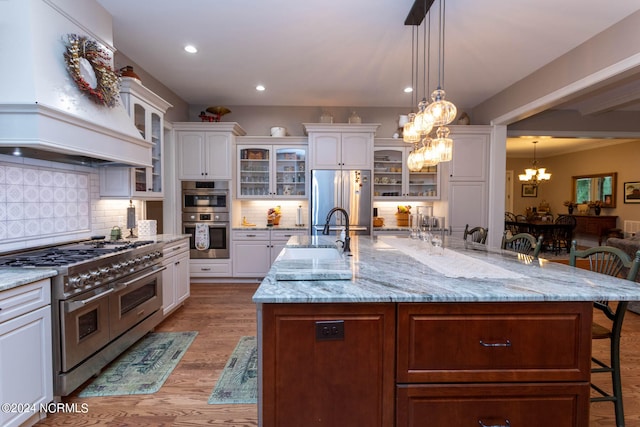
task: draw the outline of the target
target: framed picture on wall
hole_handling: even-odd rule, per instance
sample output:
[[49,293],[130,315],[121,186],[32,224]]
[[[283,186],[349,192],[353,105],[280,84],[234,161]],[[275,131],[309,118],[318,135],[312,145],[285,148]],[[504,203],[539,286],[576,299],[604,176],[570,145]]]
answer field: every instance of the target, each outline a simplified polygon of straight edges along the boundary
[[524,197],[537,197],[537,186],[536,186],[532,184],[522,184],[522,189],[521,196]]
[[624,182],[624,203],[640,204],[640,180],[635,182]]

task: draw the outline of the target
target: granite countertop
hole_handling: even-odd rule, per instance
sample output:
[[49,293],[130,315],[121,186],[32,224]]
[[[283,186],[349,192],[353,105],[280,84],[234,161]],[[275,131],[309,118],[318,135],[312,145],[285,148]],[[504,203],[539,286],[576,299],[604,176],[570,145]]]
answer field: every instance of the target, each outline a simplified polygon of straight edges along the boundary
[[[404,302],[484,302],[640,300],[640,288],[636,283],[541,259],[519,256],[515,253],[490,249],[478,244],[467,244],[460,239],[445,236],[443,254],[428,254],[425,242],[402,237],[354,236],[351,241],[352,256],[343,256],[343,262],[351,269],[352,277],[346,280],[276,280],[279,270],[288,268],[289,261],[276,260],[253,297],[255,303],[303,303]],[[288,241],[287,247],[326,247],[335,245],[334,239],[308,236],[294,236]]]
[[0,292],[38,281],[44,279],[52,277],[58,274],[55,269],[43,269],[13,268],[0,268]]

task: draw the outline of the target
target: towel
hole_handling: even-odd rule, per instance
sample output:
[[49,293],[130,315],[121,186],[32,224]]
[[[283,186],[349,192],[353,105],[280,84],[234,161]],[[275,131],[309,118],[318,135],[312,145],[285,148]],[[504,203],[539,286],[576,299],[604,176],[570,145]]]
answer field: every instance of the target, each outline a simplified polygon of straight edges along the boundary
[[209,250],[209,225],[202,223],[197,223],[195,227],[195,248],[198,250]]

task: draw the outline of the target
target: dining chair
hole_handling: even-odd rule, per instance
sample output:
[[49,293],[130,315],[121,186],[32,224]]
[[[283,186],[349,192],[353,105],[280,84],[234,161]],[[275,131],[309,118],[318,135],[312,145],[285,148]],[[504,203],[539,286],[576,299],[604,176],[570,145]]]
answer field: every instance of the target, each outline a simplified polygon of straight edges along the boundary
[[469,241],[477,243],[486,244],[486,240],[487,238],[488,232],[487,228],[481,227],[479,226],[469,229],[469,224],[466,224],[463,236],[464,241]]
[[564,248],[569,254],[574,230],[577,224],[577,221],[575,217],[570,215],[559,215],[553,223],[559,226],[552,229],[553,250],[556,255]]
[[[516,216],[515,214],[511,212],[505,211],[505,230],[507,230],[512,234],[510,235],[514,235],[518,233],[518,229],[517,225],[513,224],[517,221]],[[507,222],[512,223],[510,224],[506,224]]]
[[[591,374],[610,373],[612,392],[608,393],[601,387],[593,383],[593,375],[592,377],[591,388],[597,392],[599,396],[591,398],[591,402],[613,401],[617,427],[625,426],[620,368],[620,337],[624,318],[629,301],[621,301],[614,307],[607,301],[595,301],[594,308],[601,311],[607,319],[607,324],[603,325],[594,321],[592,325],[592,340],[608,339],[610,341],[609,362],[592,356],[592,361],[594,365],[591,370]],[[575,267],[577,258],[588,260],[589,270],[608,275],[625,278],[635,283],[640,267],[640,251],[637,251],[633,260],[623,251],[611,246],[599,246],[578,251],[576,247],[576,241],[572,241],[570,252],[569,265]]]
[[519,233],[510,237],[507,234],[506,230],[503,235],[501,246],[502,249],[508,250],[532,256],[537,258],[542,248],[543,237],[541,234],[537,239],[532,235],[528,233]]

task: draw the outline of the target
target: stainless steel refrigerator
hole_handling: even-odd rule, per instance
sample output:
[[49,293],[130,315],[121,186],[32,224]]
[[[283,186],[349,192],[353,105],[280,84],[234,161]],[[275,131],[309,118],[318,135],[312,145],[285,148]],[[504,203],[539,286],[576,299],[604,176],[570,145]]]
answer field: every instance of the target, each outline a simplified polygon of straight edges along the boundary
[[[372,207],[371,194],[371,170],[312,170],[311,175],[311,231],[314,235],[321,234],[329,211],[335,207],[340,207],[346,210],[349,216],[350,234],[371,234]],[[346,223],[343,214],[338,211],[333,214],[330,223],[330,231],[343,229]]]

